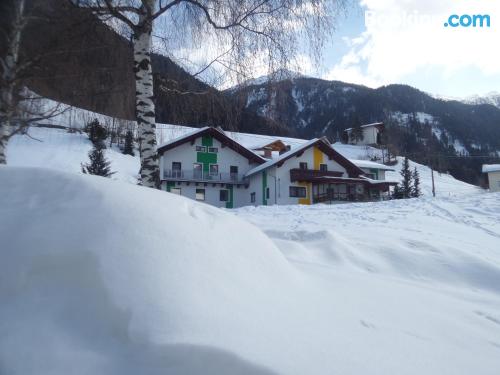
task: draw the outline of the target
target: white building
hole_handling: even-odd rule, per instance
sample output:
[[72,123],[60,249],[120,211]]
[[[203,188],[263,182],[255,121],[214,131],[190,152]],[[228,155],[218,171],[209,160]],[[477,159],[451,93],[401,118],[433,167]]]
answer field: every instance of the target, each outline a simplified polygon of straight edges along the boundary
[[325,202],[332,203],[338,201],[361,201],[381,198],[383,194],[388,192],[390,186],[396,183],[378,179],[384,175],[385,166],[371,162],[370,168],[373,172],[369,174],[333,149],[328,141],[323,138],[312,140],[281,154],[278,158],[270,160],[263,164],[247,172],[246,176],[249,180],[250,204],[255,205],[288,204],[311,204]]
[[489,190],[493,192],[499,192],[500,190],[500,164],[486,164],[482,166],[482,171],[483,173],[487,173],[488,177],[488,182]]
[[[322,202],[380,200],[394,183],[385,180],[385,171],[392,168],[369,161],[351,161],[333,149],[326,139],[314,139],[291,149],[282,142],[277,140],[257,148],[254,152],[227,136],[222,130],[207,127],[196,130],[159,147],[162,189],[220,207],[230,208],[251,205],[293,204],[310,204]],[[268,157],[259,156],[257,152]]]
[[248,181],[244,175],[249,171],[267,160],[258,155],[227,136],[222,130],[210,127],[204,127],[196,130],[162,145],[158,149],[160,160],[160,177],[162,189],[216,206],[230,208],[243,206],[249,204]]
[[347,136],[348,143],[356,145],[377,145],[382,143],[380,137],[385,128],[383,123],[379,122],[377,123],[367,124],[360,127],[362,131],[362,139],[358,139],[354,136],[353,132],[354,128],[349,128],[344,130]]

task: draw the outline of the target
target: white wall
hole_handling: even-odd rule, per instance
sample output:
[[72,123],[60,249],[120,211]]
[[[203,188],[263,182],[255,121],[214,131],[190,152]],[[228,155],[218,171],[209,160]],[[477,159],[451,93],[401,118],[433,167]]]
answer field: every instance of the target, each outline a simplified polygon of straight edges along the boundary
[[499,192],[500,190],[500,172],[490,172],[488,174],[489,190],[493,192]]
[[[200,136],[195,141],[193,145],[189,142],[184,143],[173,149],[167,151],[160,157],[161,179],[164,179],[164,171],[167,169],[172,169],[172,162],[180,162],[182,170],[193,171],[193,164],[197,162],[197,157],[196,146],[202,146],[202,137]],[[214,138],[212,146],[218,148],[217,161],[219,173],[230,174],[230,166],[238,166],[238,175],[242,175],[251,169],[256,167],[258,163],[249,163],[248,159],[233,150],[227,146],[223,148],[221,143]],[[224,207],[226,202],[221,202],[219,193],[221,189],[228,189],[218,184],[214,187],[212,182],[208,182],[205,187],[203,183],[198,183],[198,187],[192,182],[188,185],[184,183],[179,187],[176,182],[176,186],[181,188],[181,195],[195,200],[195,188],[204,188],[206,197],[205,202],[218,207]],[[233,207],[238,207],[250,204],[250,196],[247,188],[243,186],[237,187],[233,184]],[[166,190],[165,182],[161,187]]]

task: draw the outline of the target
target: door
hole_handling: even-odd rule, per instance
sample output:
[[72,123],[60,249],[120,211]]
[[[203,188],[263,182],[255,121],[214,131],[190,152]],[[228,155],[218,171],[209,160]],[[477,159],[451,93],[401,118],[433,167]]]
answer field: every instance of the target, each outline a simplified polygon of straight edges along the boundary
[[203,165],[200,163],[194,163],[193,166],[193,178],[197,179],[201,179],[202,177]]

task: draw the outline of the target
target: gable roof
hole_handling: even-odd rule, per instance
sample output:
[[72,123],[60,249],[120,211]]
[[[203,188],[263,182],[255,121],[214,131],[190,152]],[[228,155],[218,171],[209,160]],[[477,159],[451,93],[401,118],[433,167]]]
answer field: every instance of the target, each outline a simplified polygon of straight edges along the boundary
[[261,164],[265,163],[267,159],[262,157],[235,141],[224,133],[224,131],[220,129],[212,127],[204,127],[195,130],[175,139],[167,142],[158,147],[158,152],[160,155],[167,151],[187,142],[193,142],[198,138],[204,136],[210,136],[216,139],[224,145],[227,146],[244,157],[251,161]]
[[270,160],[263,164],[254,168],[246,173],[246,178],[275,165],[280,166],[287,160],[311,147],[316,146],[324,153],[343,167],[345,168],[349,176],[357,176],[366,173],[331,147],[330,143],[325,138],[315,138],[293,149],[282,154],[276,159]]

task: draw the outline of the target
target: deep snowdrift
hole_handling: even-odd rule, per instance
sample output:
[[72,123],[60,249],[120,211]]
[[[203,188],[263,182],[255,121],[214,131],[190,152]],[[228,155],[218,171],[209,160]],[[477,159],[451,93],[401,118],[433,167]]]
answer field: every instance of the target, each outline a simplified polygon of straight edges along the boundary
[[497,244],[500,240],[499,195],[471,195],[456,203],[451,200],[420,200],[332,206],[251,208],[233,211],[264,228],[278,246],[255,227],[229,213],[170,194],[92,176],[80,176],[44,169],[1,167],[0,172],[0,233],[1,243],[0,282],[0,369],[1,374],[275,374],[497,374],[500,364],[500,255]]

